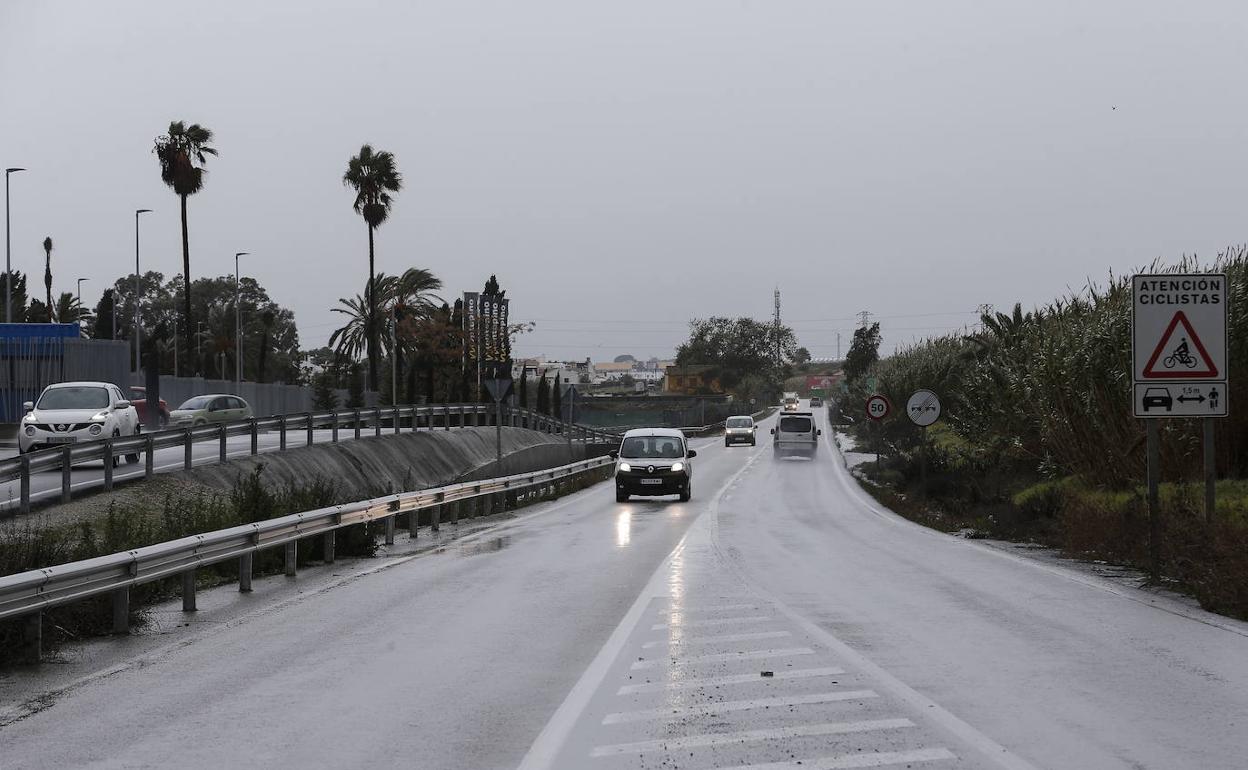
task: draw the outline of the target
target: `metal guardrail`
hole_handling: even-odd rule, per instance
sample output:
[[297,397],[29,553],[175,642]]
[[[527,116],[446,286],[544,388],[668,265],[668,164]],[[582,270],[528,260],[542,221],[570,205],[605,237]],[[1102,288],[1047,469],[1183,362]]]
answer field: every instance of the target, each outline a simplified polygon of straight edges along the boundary
[[428,430],[449,430],[453,427],[481,427],[500,417],[504,425],[529,428],[585,441],[612,441],[614,434],[577,425],[570,425],[530,410],[506,407],[499,412],[491,405],[478,403],[387,407],[292,414],[165,430],[121,438],[108,438],[37,451],[0,461],[0,483],[20,480],[20,513],[29,513],[31,504],[31,473],[60,470],[62,474],[60,502],[72,500],[72,465],[100,460],[104,467],[103,489],[109,492],[113,487],[114,463],[121,457],[145,460],[144,479],[154,475],[154,451],[180,446],[184,448],[184,470],[193,466],[193,446],[198,443],[215,442],[219,444],[219,462],[227,461],[227,438],[250,435],[250,455],[259,454],[259,433],[275,431],[279,432],[279,451],[287,449],[288,434],[293,431],[306,433],[306,446],[314,444],[314,429],[332,428],[332,442],[337,443],[341,429],[351,429],[358,440],[366,428],[378,437],[388,429],[400,434],[404,420],[410,420],[411,430],[421,430],[421,421]]
[[195,569],[233,559],[239,559],[239,591],[251,591],[253,556],[262,549],[285,547],[285,575],[295,576],[298,539],[321,535],[325,536],[324,562],[334,562],[335,532],[344,527],[380,520],[385,523],[385,543],[394,543],[395,517],[400,513],[410,513],[409,530],[414,538],[420,520],[416,512],[432,508],[431,527],[438,531],[443,509],[450,506],[456,521],[461,503],[480,499],[484,515],[500,507],[504,510],[514,493],[558,484],[614,465],[610,457],[598,457],[538,472],[521,474],[398,494],[291,515],[202,534],[91,559],[0,577],[0,620],[29,615],[36,635],[43,610],[107,594],[112,595],[114,632],[128,631],[129,590],[132,586],[182,574],[184,611],[195,610]]

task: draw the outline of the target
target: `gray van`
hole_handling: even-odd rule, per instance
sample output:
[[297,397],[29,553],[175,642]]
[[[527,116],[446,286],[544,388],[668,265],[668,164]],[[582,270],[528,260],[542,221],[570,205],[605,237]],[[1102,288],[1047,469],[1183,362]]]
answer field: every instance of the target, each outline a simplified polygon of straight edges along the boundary
[[822,431],[816,427],[814,416],[811,412],[795,412],[793,413],[782,413],[779,417],[777,427],[772,429],[774,454],[778,457],[793,455],[812,457],[816,455],[818,444]]

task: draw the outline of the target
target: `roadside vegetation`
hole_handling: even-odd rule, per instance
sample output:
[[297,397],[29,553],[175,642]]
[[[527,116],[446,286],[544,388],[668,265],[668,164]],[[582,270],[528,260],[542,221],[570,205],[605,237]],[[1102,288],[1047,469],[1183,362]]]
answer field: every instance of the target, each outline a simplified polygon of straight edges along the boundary
[[[881,450],[882,462],[863,465],[865,477],[879,486],[874,491],[899,511],[933,526],[977,535],[1040,542],[1079,556],[1139,567],[1148,565],[1148,519],[1145,506],[1144,424],[1132,416],[1130,397],[1130,278],[1113,276],[1105,286],[1094,285],[1042,307],[984,314],[974,332],[931,339],[876,361],[870,333],[862,335],[869,350],[851,351],[850,358],[869,361],[853,370],[840,418],[866,451]],[[1217,421],[1218,495],[1215,517],[1206,525],[1203,509],[1201,426],[1199,420],[1162,420],[1162,577],[1192,594],[1208,609],[1248,619],[1248,477],[1248,409],[1231,409],[1231,417]],[[1192,259],[1150,267],[1154,272],[1226,272],[1230,293],[1229,348],[1231,405],[1248,400],[1248,249],[1240,247],[1219,255],[1212,265],[1202,266]],[[944,403],[942,420],[927,432],[928,483],[925,497],[920,486],[920,432],[898,409],[919,387],[937,391]],[[880,424],[869,424],[859,409],[873,386],[894,403],[894,416]]]

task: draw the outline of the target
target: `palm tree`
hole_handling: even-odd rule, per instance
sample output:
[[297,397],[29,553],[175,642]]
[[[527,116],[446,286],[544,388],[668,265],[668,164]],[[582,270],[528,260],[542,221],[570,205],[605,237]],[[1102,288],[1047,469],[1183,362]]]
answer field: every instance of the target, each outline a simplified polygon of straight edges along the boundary
[[50,266],[50,256],[53,246],[53,242],[50,235],[43,240],[43,247],[45,251],[45,273],[44,280],[46,291],[46,303],[51,315],[50,321],[55,322],[58,317],[54,312],[55,308],[52,299],[52,274]]
[[83,307],[72,292],[62,292],[53,307],[54,316],[62,323],[76,323],[82,328],[81,335],[87,336],[87,329],[82,322],[90,323],[92,314]]
[[353,209],[364,218],[368,228],[369,252],[369,276],[370,290],[365,293],[368,302],[366,327],[365,331],[369,369],[368,386],[376,389],[378,381],[378,358],[376,301],[379,293],[373,289],[375,266],[374,230],[387,220],[392,203],[391,193],[399,191],[402,185],[402,179],[396,167],[394,156],[388,152],[375,152],[370,145],[366,144],[361,147],[359,154],[351,158],[343,178],[344,185],[356,191]]
[[194,349],[195,324],[192,318],[189,242],[187,216],[187,198],[203,189],[205,171],[204,166],[208,155],[217,155],[216,149],[208,145],[213,136],[211,130],[198,124],[187,126],[181,121],[174,121],[169,125],[168,133],[156,138],[154,150],[160,164],[162,181],[180,197],[183,260],[184,316],[182,325],[187,351]]
[[353,299],[339,298],[340,307],[333,307],[332,311],[344,314],[349,318],[344,325],[333,332],[328,343],[338,357],[343,360],[353,362],[358,360],[368,344],[367,335],[369,303],[362,295],[356,295]]

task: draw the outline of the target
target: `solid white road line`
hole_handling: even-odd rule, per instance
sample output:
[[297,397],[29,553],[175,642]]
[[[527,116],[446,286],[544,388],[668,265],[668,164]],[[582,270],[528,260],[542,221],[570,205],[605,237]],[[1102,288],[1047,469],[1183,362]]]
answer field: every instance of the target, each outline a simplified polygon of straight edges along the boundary
[[[766,621],[773,619],[769,616],[746,616],[740,617],[720,619],[680,622],[670,624],[671,626],[680,627],[709,627],[727,625],[738,623]],[[669,628],[669,624],[664,623],[662,624],[656,624],[651,627],[652,632]]]
[[682,645],[728,643],[732,642],[781,638],[790,637],[792,632],[786,631],[767,631],[758,632],[687,638],[681,637],[645,642],[641,647],[648,649],[664,645]]
[[691,705],[691,706],[661,708],[608,714],[602,721],[603,725],[641,721],[678,719],[683,717],[706,716],[763,708],[805,705],[874,698],[879,695],[872,690],[855,690],[849,691],[793,696],[783,696]]
[[926,748],[906,751],[848,754],[811,760],[794,761],[759,764],[724,768],[720,770],[812,770],[847,770],[855,768],[868,768],[927,761],[956,760],[957,756],[944,748]]
[[766,649],[741,652],[720,653],[695,656],[641,660],[634,662],[630,667],[634,670],[639,670],[658,667],[666,665],[680,666],[701,663],[764,659],[774,657],[784,657],[813,654],[814,650],[807,647],[794,648]]
[[694,735],[684,737],[610,745],[597,747],[591,753],[591,757],[597,757],[658,751],[670,751],[730,744],[793,738],[848,734],[911,727],[915,724],[908,719],[900,718],[851,722],[810,724],[792,727]]
[[623,686],[617,692],[617,696],[636,693],[723,686],[735,684],[764,683],[776,680],[787,680],[840,675],[846,673],[842,668],[826,667],[775,672],[768,678],[756,673],[693,679],[684,679],[668,682],[658,682]]
[[666,609],[662,609],[658,611],[658,615],[665,615],[680,616],[686,614],[725,611],[733,611],[748,610],[757,611],[762,609],[756,601],[751,603],[719,605],[697,606],[688,607],[684,606]]

